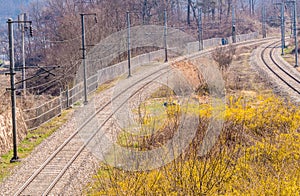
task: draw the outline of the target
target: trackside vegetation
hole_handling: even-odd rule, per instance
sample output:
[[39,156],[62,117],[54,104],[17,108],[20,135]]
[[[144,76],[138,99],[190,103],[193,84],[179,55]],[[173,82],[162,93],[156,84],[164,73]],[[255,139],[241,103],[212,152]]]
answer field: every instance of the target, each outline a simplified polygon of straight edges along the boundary
[[155,170],[139,172],[128,172],[103,164],[94,179],[93,183],[89,184],[85,193],[89,195],[221,195],[297,195],[300,191],[300,108],[289,102],[274,95],[255,95],[251,96],[231,96],[227,98],[224,127],[218,142],[206,156],[199,156],[198,150],[212,109],[208,103],[198,110],[200,122],[196,137],[188,149],[178,158],[167,165]]
[[[64,110],[60,116],[54,118],[50,121],[44,124],[35,130],[29,132],[24,140],[18,144],[18,155],[21,160],[25,158],[31,154],[35,148],[66,123],[69,118],[72,111],[73,110]],[[11,151],[1,156],[0,161],[0,182],[2,182],[4,178],[12,174],[12,172],[16,165],[18,165],[22,162],[12,164],[11,165],[10,160],[13,156],[13,152],[11,149]]]

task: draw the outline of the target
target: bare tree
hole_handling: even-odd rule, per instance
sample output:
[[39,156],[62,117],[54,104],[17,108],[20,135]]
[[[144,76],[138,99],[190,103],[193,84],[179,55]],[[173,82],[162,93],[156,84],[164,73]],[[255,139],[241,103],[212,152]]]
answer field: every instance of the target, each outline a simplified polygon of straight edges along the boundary
[[[42,4],[40,1],[32,2],[29,10],[31,19],[34,25],[34,38],[27,44],[30,45],[28,64],[43,66],[51,66],[55,65],[60,66],[60,70],[54,70],[55,78],[52,74],[47,80],[52,80],[59,81],[63,86],[71,82],[77,68],[80,64],[81,60],[81,36],[80,13],[88,12],[97,14],[98,24],[95,25],[94,20],[88,17],[86,19],[86,28],[87,32],[86,37],[87,45],[94,45],[113,33],[126,28],[126,21],[125,14],[127,10],[131,12],[131,25],[163,24],[163,10],[167,8],[168,14],[168,25],[172,26],[176,24],[181,27],[187,32],[197,35],[196,28],[196,23],[192,20],[198,18],[197,7],[201,6],[204,15],[203,24],[207,33],[204,34],[205,38],[230,36],[230,24],[228,21],[231,16],[231,8],[234,4],[238,9],[248,5],[249,0],[156,0],[126,0],[122,1],[116,0],[105,1],[97,0],[85,1],[89,3],[83,3],[77,0],[44,0]],[[32,85],[46,82],[42,80],[32,81]],[[186,20],[180,16],[187,14]],[[214,20],[218,17],[219,21]],[[248,10],[242,11],[248,13]],[[88,46],[87,50],[91,49]]]
[[214,60],[215,61],[216,61],[218,65],[220,70],[223,72],[225,72],[229,67],[232,62],[233,58],[233,57],[235,54],[236,48],[232,45],[227,46],[229,47],[219,47],[213,52],[212,56]]
[[192,1],[190,0],[188,0],[187,9],[187,24],[190,25],[191,23],[190,15],[191,13],[191,7]]

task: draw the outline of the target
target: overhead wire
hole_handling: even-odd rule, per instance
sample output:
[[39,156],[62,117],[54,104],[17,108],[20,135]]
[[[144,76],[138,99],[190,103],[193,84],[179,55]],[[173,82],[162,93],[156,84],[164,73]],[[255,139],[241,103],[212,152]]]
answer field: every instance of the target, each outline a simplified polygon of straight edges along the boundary
[[60,79],[60,80],[67,76],[68,78],[68,76],[72,76],[72,74],[68,74],[70,71],[71,70],[74,68],[71,66],[72,68],[67,69],[67,71],[63,74],[59,76],[58,77],[58,78],[55,78],[45,83],[34,86],[33,86],[26,88],[26,89],[30,90],[35,89],[46,86],[49,84],[51,84],[53,82],[58,81],[56,80]]
[[[62,43],[71,42],[82,38],[82,35],[81,35],[77,36],[77,37],[66,40],[43,40],[44,42],[51,43]],[[90,34],[92,31],[93,30],[97,27],[97,24],[95,24],[89,29],[87,29],[86,34]]]
[[[44,40],[44,42],[51,43],[65,43],[77,40],[83,37],[80,35],[76,37],[71,39],[58,41],[50,40]],[[73,66],[67,66],[70,67],[69,69],[65,70],[64,75],[62,75],[58,78],[61,80],[64,77],[73,75],[71,72],[75,64],[75,67],[79,62],[81,60],[75,60],[75,62]],[[48,83],[41,84],[34,86],[29,87],[26,89],[36,89],[42,87],[52,86],[53,85],[52,83],[58,80],[57,79],[57,78],[54,79],[47,82]],[[100,59],[105,58],[109,58],[107,57],[111,56],[111,52],[110,55],[105,56],[100,58],[88,59],[86,60],[89,62],[95,62],[95,63],[103,61]],[[111,43],[107,43],[107,46],[105,43],[105,46],[109,47],[109,50],[111,50],[115,49],[115,46],[120,46],[120,44],[119,43],[112,45]],[[95,24],[85,32],[87,33],[85,34],[90,34],[97,26],[97,24]],[[145,34],[148,38],[152,38],[150,37],[154,34],[160,35],[164,33],[156,32],[158,33],[153,33]],[[65,66],[70,64],[66,63],[63,65],[61,65],[61,67],[65,67]],[[122,53],[119,50],[118,55]],[[120,31],[125,30],[127,29],[123,29]],[[73,57],[73,61],[75,57]],[[173,31],[172,33],[169,34],[173,34]],[[115,29],[114,27],[113,29]]]
[[[70,39],[61,41],[57,41],[45,40],[43,41],[50,43],[65,43],[69,42],[74,41],[77,39],[79,39],[83,36],[81,35],[75,38]],[[53,83],[51,82],[57,81],[57,78],[56,78],[52,80],[47,82],[47,83],[42,84],[30,87],[27,87],[28,90],[36,89],[47,85]],[[98,25],[94,24],[93,27],[92,27],[86,31],[87,34],[91,33],[97,26]],[[61,67],[66,67],[67,64],[68,66],[68,63],[63,64],[65,65],[61,65]],[[69,69],[68,68],[67,73],[70,72],[71,69]],[[76,64],[77,64],[79,60],[78,60],[74,62],[76,62]],[[73,57],[73,61],[75,58],[77,57]],[[72,74],[68,74],[67,76],[69,76]],[[65,75],[62,76],[66,76],[66,75]],[[60,79],[62,78],[61,76]],[[71,65],[70,67],[72,67]]]

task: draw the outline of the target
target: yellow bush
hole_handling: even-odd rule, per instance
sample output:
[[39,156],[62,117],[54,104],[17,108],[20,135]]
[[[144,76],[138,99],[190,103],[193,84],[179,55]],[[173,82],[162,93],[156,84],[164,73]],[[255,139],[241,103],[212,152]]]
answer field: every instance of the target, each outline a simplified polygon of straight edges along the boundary
[[[224,116],[226,122],[233,123],[233,125],[242,125],[245,131],[253,133],[260,135],[271,135],[278,131],[281,132],[287,133],[291,131],[294,131],[300,127],[300,111],[298,107],[275,96],[267,96],[245,97],[236,97],[233,96],[229,97]],[[206,105],[202,105],[199,111],[200,117],[204,118],[208,118],[210,115],[212,110],[211,105],[207,104]]]
[[[195,148],[190,152],[167,165],[155,170],[142,172],[127,172],[106,166],[102,169],[97,177],[96,183],[91,185],[92,189],[88,190],[88,194],[95,195],[221,195],[298,195],[300,191],[300,111],[298,107],[279,98],[274,96],[260,96],[256,97],[229,97],[224,116],[225,120],[225,132],[229,133],[233,130],[243,132],[252,143],[251,145],[238,141],[230,146],[226,142],[226,137],[221,136],[219,142],[211,153],[204,157],[198,157]],[[201,118],[209,119],[212,109],[210,105],[201,105],[198,111]],[[170,108],[171,111],[179,111],[175,108]]]
[[231,121],[235,123],[244,125],[248,131],[256,132],[256,133],[264,135],[268,133],[273,133],[278,130],[281,132],[286,132],[293,131],[300,127],[300,111],[298,107],[288,102],[285,102],[281,99],[277,97],[273,96],[260,96],[246,99],[241,97],[236,99],[232,97],[229,98],[229,103],[226,109],[226,120]]
[[234,174],[231,179],[231,180],[227,185],[227,194],[231,195],[234,193],[240,195],[244,194],[249,195],[296,195],[300,193],[300,133],[289,133],[287,134],[280,134],[272,141],[268,140],[264,140],[251,147],[245,149],[245,152],[243,156],[239,158],[236,165]]

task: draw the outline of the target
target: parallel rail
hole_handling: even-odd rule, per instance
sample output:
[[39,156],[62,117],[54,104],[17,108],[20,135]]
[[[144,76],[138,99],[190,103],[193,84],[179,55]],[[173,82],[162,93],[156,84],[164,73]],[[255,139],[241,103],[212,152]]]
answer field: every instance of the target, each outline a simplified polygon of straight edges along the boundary
[[[266,67],[279,79],[287,86],[291,89],[298,94],[300,94],[300,81],[297,76],[285,70],[275,59],[274,52],[275,50],[278,46],[278,42],[275,42],[268,45],[268,46],[263,49],[260,55],[263,62]],[[270,58],[271,62],[267,61],[270,60],[267,58]]]
[[[91,122],[100,112],[105,110],[110,104],[114,100],[121,95],[145,80],[146,78],[154,77],[149,81],[141,87],[137,88],[134,92],[137,93],[146,86],[156,79],[162,76],[172,70],[167,63],[162,68],[151,73],[130,86],[119,93],[109,101],[108,101],[101,107],[91,116],[68,138],[51,154],[48,158],[27,180],[15,193],[14,195],[30,194],[47,195],[52,191],[55,186],[60,180],[76,159],[82,152],[88,144],[94,137],[98,132],[120,108],[125,103],[134,95],[134,93],[127,99],[123,101],[121,105],[109,114],[103,121],[99,126],[99,128],[89,136],[88,140],[84,143],[80,140],[79,132]],[[199,53],[190,55],[187,57],[180,58],[176,61],[184,60],[187,58],[195,59],[202,55],[206,55],[211,53],[214,50],[212,49]],[[264,43],[268,41],[267,39],[254,43],[251,41],[235,44],[238,45],[248,46],[260,43]]]
[[[148,75],[134,84],[125,89],[117,95],[111,100],[107,102],[95,112],[95,114],[88,118],[64,143],[58,147],[46,161],[41,165],[39,169],[34,172],[31,176],[15,194],[15,195],[19,195],[23,193],[30,194],[36,194],[36,191],[39,191],[38,195],[47,195],[54,187],[74,161],[81,153],[89,142],[90,142],[97,133],[107,122],[122,105],[124,105],[128,99],[123,102],[121,106],[114,111],[101,123],[98,130],[93,133],[89,138],[86,143],[82,144],[78,139],[80,130],[81,130],[91,122],[96,116],[98,114],[102,111],[109,106],[110,103],[118,97],[144,80],[152,76],[155,76],[152,80],[136,90],[135,93],[136,93],[142,89],[154,80],[160,77],[170,71],[166,64],[165,68],[154,72]],[[158,72],[167,69],[162,73]],[[35,190],[29,190],[33,188]],[[159,73],[157,76],[154,75]],[[129,99],[133,96],[132,95]],[[44,190],[37,190],[42,189]]]

